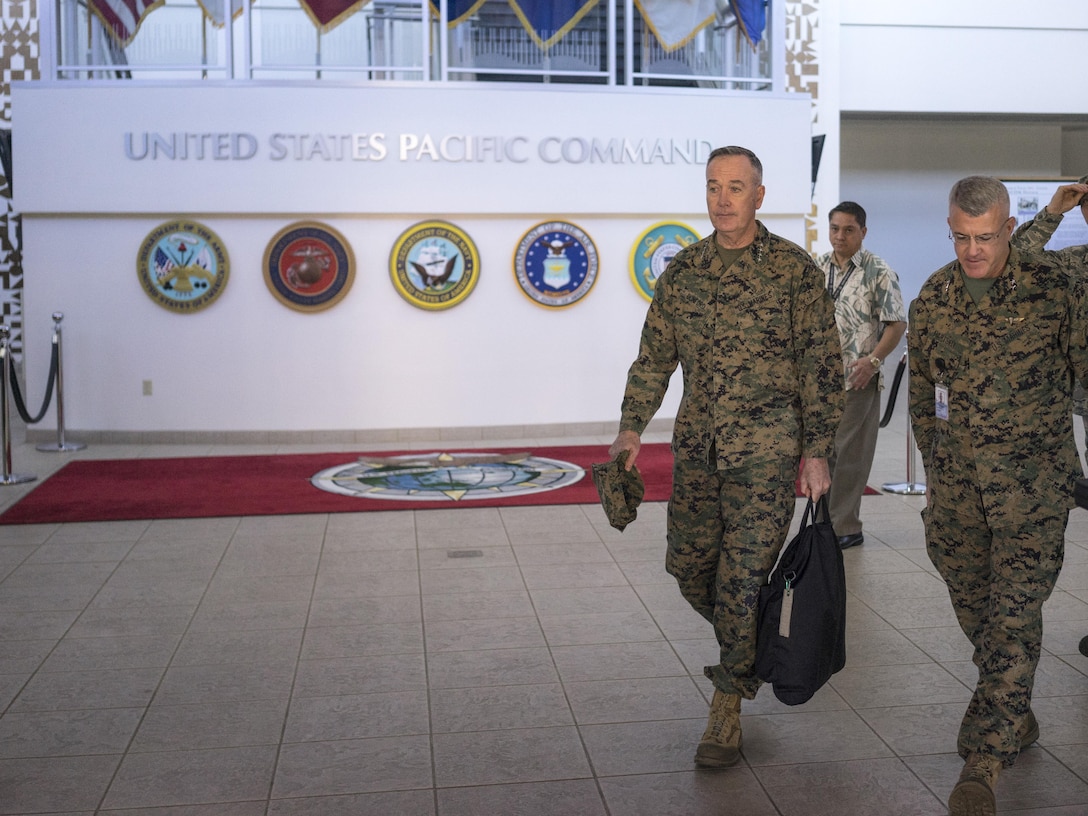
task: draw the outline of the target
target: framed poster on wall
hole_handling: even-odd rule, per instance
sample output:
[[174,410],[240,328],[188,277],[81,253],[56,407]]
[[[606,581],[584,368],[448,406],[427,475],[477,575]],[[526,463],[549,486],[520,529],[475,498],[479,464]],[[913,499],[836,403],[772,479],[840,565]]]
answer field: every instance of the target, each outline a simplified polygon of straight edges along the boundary
[[[1008,189],[1010,195],[1011,215],[1016,218],[1018,226],[1032,219],[1049,201],[1059,186],[1075,182],[1075,177],[1064,179],[1001,179]],[[1044,248],[1048,250],[1056,250],[1073,245],[1088,244],[1088,226],[1079,207],[1075,207],[1067,213]]]

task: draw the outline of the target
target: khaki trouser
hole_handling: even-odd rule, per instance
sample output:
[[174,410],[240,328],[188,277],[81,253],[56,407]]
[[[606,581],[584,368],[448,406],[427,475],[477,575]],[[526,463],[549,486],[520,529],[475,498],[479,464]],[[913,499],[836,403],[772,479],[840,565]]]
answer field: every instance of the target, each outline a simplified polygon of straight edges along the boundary
[[829,497],[829,510],[833,528],[839,537],[863,531],[860,513],[862,497],[868,481],[875,453],[880,419],[880,401],[879,376],[874,376],[864,390],[847,390],[844,411],[836,433],[833,455],[829,459],[832,481]]
[[674,463],[673,493],[668,508],[668,547],[665,568],[675,577],[687,602],[713,625],[720,649],[720,664],[706,667],[705,672],[717,690],[753,699],[761,684],[754,672],[759,591],[778,558],[794,514],[798,461],[793,458],[729,471],[717,471],[705,463],[678,459]]

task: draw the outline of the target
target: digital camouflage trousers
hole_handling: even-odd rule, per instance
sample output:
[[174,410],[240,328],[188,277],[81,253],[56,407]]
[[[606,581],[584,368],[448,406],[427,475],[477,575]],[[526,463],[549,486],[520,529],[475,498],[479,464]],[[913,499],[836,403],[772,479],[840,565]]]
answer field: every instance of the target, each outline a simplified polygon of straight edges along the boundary
[[994,528],[989,525],[977,486],[953,480],[942,480],[943,490],[953,494],[930,498],[931,506],[923,511],[928,556],[946,583],[959,625],[974,647],[973,660],[978,669],[978,682],[958,732],[958,753],[965,758],[974,752],[995,756],[1007,767],[1016,760],[1020,747],[1018,731],[1030,708],[1035,675],[1041,651],[1043,602],[1052,594],[1063,560],[1067,510],[1041,507],[1030,517]]
[[753,699],[761,684],[754,672],[759,591],[778,558],[794,515],[798,460],[790,459],[719,472],[705,462],[692,462],[678,457],[674,464],[673,494],[669,502],[666,569],[677,581],[682,594],[692,607],[712,624],[720,649],[720,663],[704,670],[717,690]]

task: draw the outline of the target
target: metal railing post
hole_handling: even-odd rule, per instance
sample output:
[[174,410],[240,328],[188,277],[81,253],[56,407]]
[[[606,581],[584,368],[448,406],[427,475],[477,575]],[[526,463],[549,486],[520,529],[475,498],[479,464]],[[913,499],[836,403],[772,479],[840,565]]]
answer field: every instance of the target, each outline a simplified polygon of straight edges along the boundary
[[61,324],[64,314],[58,311],[53,313],[54,326],[53,341],[57,351],[56,390],[57,443],[43,443],[36,446],[36,450],[43,451],[63,452],[81,450],[87,446],[83,443],[65,441],[64,405],[62,335]]
[[10,412],[8,392],[11,373],[11,364],[9,340],[10,328],[6,325],[0,325],[0,436],[2,436],[2,446],[3,470],[0,476],[0,486],[7,486],[25,483],[37,478],[33,475],[12,473],[12,458]]
[[[883,491],[900,495],[924,495],[926,491],[926,484],[914,482],[914,471],[916,448],[913,437],[911,419],[909,408],[909,365],[905,370],[905,378],[907,382],[908,406],[906,413],[906,440],[907,448],[906,471],[906,483],[887,483],[882,486]],[[906,350],[903,356],[903,360],[908,359]]]

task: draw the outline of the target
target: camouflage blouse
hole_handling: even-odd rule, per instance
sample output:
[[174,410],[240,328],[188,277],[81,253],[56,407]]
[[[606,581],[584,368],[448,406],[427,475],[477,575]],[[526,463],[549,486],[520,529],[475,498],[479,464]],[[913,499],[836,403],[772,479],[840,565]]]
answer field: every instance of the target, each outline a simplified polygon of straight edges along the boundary
[[977,306],[967,291],[959,262],[953,262],[931,275],[911,305],[909,323],[910,411],[914,433],[934,495],[963,480],[981,486],[981,499],[995,526],[1018,523],[1043,509],[1071,509],[1073,480],[1081,471],[1069,417],[1074,376],[1088,372],[1088,301],[1084,283],[1036,256],[1022,254],[1014,247],[1003,271]]
[[[1069,274],[1088,277],[1088,244],[1067,247],[1057,250],[1044,250],[1045,246],[1063,220],[1063,214],[1051,215],[1044,206],[1033,219],[1020,225],[1012,237],[1012,244],[1025,252],[1041,255],[1050,262],[1057,265]],[[1080,416],[1088,415],[1088,393],[1079,379],[1075,384],[1073,398],[1073,413]]]
[[681,250],[658,280],[642,331],[638,356],[630,368],[621,413],[620,429],[642,433],[661,403],[678,363],[683,370],[684,391],[673,430],[673,454],[725,469],[790,457],[826,458],[832,453],[834,436],[842,410],[844,386],[840,342],[832,305],[821,271],[800,247],[770,232],[759,221],[757,238],[726,271],[716,250],[714,234]]

